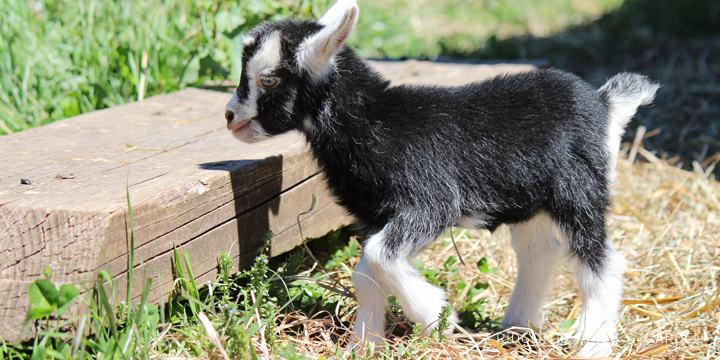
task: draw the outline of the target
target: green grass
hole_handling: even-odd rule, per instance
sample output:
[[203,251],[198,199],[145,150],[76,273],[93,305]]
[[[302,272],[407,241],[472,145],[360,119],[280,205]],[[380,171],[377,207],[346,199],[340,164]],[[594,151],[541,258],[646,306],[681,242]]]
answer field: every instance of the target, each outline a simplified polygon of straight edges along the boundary
[[[26,321],[34,323],[38,330],[36,337],[25,343],[5,343],[0,340],[0,359],[146,359],[168,356],[206,358],[257,359],[266,353],[281,359],[311,359],[316,357],[295,349],[293,342],[311,343],[315,341],[301,325],[288,325],[280,318],[295,318],[295,324],[310,322],[317,318],[327,326],[314,330],[331,331],[336,336],[345,337],[356,305],[349,287],[350,270],[345,263],[359,261],[359,244],[348,228],[334,231],[306,247],[273,259],[266,257],[267,247],[263,248],[251,268],[237,273],[228,254],[219,254],[217,279],[201,287],[195,282],[188,254],[180,246],[174,250],[174,263],[175,288],[165,304],[156,305],[147,302],[153,279],[146,279],[140,301],[122,301],[113,306],[116,290],[112,275],[103,270],[99,272],[96,282],[82,296],[75,285],[67,284],[58,287],[52,283],[52,273],[46,272],[46,279],[38,280],[31,285],[28,295],[31,305]],[[480,282],[468,285],[456,279],[459,263],[451,256],[438,271],[417,264],[426,278],[437,286],[455,288],[450,292],[454,298],[462,293],[468,295],[455,303],[466,327],[475,328],[488,321],[483,298],[472,300],[487,284]],[[426,348],[429,343],[443,340],[442,331],[435,331],[430,337],[421,338],[417,327],[412,335],[403,337],[409,347]],[[344,358],[343,341],[337,339],[333,358]],[[80,316],[71,316],[66,311],[73,302],[81,307]],[[449,306],[440,320],[440,329],[448,328]],[[476,265],[481,272],[492,273],[483,259]],[[128,290],[137,285],[129,281]],[[469,292],[465,286],[473,286]],[[268,234],[267,245],[272,234]]]
[[[51,1],[0,0],[0,129],[3,133],[14,132],[90,111],[138,100],[141,92],[147,95],[171,92],[187,86],[196,86],[213,79],[239,78],[239,45],[242,33],[262,20],[290,16],[311,16],[324,1],[302,0],[270,1],[170,0],[93,0]],[[142,73],[146,78],[145,89],[140,89]],[[143,56],[148,58],[143,68]]]

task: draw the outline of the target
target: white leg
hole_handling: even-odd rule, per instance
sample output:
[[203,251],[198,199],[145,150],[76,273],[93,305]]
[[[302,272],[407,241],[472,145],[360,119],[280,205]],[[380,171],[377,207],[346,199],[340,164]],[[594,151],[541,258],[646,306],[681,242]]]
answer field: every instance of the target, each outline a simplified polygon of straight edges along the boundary
[[367,258],[364,254],[353,272],[352,279],[358,304],[358,308],[353,327],[353,331],[356,337],[355,342],[362,343],[364,339],[380,344],[385,336],[385,316],[387,291],[387,287],[376,275],[368,263]]
[[518,278],[510,301],[502,321],[503,326],[534,327],[538,329],[542,326],[542,307],[552,283],[554,274],[558,265],[562,258],[562,247],[555,236],[555,225],[551,218],[545,213],[540,213],[527,222],[510,226],[512,245],[517,254]]
[[[398,250],[399,254],[393,257],[391,251],[387,248],[384,236],[384,230],[367,239],[364,249],[363,258],[367,258],[369,264],[375,273],[398,299],[404,312],[410,319],[423,325],[424,333],[427,334],[436,327],[442,308],[448,304],[443,290],[428,283],[411,265],[411,254]],[[457,324],[457,318],[454,312],[449,320]],[[452,333],[453,329],[449,328],[445,333]]]
[[609,356],[612,351],[612,343],[617,337],[616,325],[622,293],[623,279],[623,274],[626,264],[626,260],[610,246],[606,253],[606,257],[601,270],[593,271],[582,263],[578,265],[576,271],[579,287],[579,295],[582,300],[582,307],[578,316],[577,329],[572,338],[576,341],[582,340],[587,341],[577,355],[583,357],[593,358]]

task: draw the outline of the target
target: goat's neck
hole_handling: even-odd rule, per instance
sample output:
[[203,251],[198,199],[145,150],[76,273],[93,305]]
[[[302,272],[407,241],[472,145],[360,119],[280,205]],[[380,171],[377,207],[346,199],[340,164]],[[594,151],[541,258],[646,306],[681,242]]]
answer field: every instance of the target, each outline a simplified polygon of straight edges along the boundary
[[378,214],[376,206],[366,207],[364,203],[351,200],[360,198],[369,199],[373,196],[372,191],[376,185],[384,182],[382,168],[392,154],[384,150],[393,134],[389,134],[388,117],[393,101],[387,98],[389,82],[376,73],[369,65],[353,56],[339,61],[337,70],[322,99],[329,105],[320,107],[319,115],[314,119],[316,128],[312,134],[306,134],[313,155],[323,171],[329,188],[342,203],[361,223],[374,228],[381,228],[386,215]]
[[378,136],[384,127],[380,124],[387,120],[378,115],[385,113],[382,108],[389,105],[387,99],[382,98],[387,95],[385,90],[390,83],[381,76],[365,62],[357,57],[352,51],[346,50],[338,56],[337,70],[327,84],[323,95],[324,103],[320,104],[320,110],[314,120],[316,128],[312,135],[308,135],[308,140],[313,148],[319,147],[324,148],[329,147],[339,149],[348,147],[357,148],[364,148],[373,142],[372,138]]

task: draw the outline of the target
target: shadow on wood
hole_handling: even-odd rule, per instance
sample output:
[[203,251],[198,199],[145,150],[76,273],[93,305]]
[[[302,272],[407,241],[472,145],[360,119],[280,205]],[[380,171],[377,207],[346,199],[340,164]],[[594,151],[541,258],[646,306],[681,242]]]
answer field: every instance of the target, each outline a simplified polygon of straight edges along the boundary
[[[283,161],[282,154],[265,159],[263,164],[250,174],[239,171],[239,169],[247,168],[260,163],[260,160],[229,160],[217,162],[200,164],[201,169],[216,171],[227,171],[231,181],[231,190],[237,200],[244,196],[252,197],[244,201],[234,201],[236,215],[235,220],[237,234],[242,238],[249,239],[249,241],[235,242],[218,239],[219,242],[226,243],[227,248],[220,252],[226,252],[236,261],[235,265],[241,268],[251,265],[253,258],[247,255],[258,253],[263,245],[263,240],[271,230],[270,217],[278,215],[281,199],[283,173],[282,169]],[[257,204],[252,208],[248,208],[249,204]],[[245,254],[244,258],[240,261],[240,254]],[[212,276],[217,275],[213,272]]]

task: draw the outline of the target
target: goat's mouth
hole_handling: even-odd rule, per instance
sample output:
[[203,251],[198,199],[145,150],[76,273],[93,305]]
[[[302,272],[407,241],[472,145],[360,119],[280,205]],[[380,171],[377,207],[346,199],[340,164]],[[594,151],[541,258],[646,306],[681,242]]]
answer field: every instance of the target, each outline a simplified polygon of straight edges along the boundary
[[227,124],[227,129],[231,131],[234,137],[239,140],[245,142],[251,142],[253,137],[256,132],[253,124],[254,118],[250,118],[239,121],[232,121]]
[[251,119],[246,119],[238,121],[232,121],[227,124],[227,129],[233,132],[235,132],[249,125],[254,118],[249,118]]

